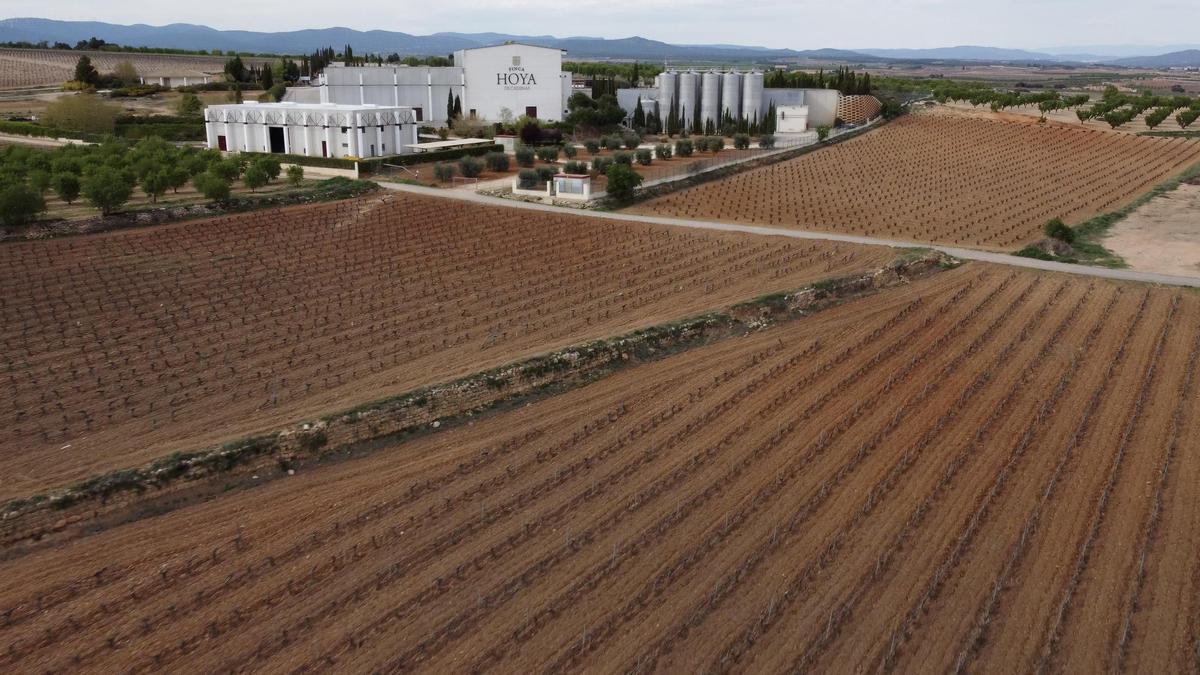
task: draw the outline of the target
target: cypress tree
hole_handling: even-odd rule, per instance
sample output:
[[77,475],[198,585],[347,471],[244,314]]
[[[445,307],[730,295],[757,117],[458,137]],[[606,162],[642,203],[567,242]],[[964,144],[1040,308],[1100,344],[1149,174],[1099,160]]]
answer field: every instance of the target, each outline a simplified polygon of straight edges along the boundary
[[447,111],[447,121],[453,120],[455,115],[454,98],[452,90],[448,90]]
[[640,95],[639,94],[636,104],[632,119],[632,123],[635,129],[640,129],[647,126],[647,122]]
[[456,94],[454,97],[454,107],[453,105],[454,116],[457,118],[461,118],[463,113],[461,101],[460,97]]
[[695,106],[691,129],[692,132],[697,133],[702,133],[703,127],[703,122],[699,106]]

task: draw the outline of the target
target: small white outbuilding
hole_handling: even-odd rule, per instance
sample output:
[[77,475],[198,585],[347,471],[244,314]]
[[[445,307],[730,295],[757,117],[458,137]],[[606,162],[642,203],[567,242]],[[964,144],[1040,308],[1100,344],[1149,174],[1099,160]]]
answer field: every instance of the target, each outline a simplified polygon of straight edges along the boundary
[[246,103],[208,106],[204,112],[208,148],[231,152],[258,152],[339,158],[346,157],[367,158],[410,153],[408,146],[416,144],[418,125],[411,107],[404,106],[352,105],[345,104],[280,102],[276,103],[244,102]]

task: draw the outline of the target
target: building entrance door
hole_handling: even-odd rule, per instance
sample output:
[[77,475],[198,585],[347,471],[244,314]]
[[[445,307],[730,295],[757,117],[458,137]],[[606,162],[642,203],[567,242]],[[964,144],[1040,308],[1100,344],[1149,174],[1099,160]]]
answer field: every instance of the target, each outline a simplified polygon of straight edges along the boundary
[[271,153],[279,153],[281,154],[285,152],[284,133],[283,127],[273,126],[268,128],[269,136],[269,145]]
[[218,147],[220,151],[227,151],[227,140],[225,135],[218,135],[217,139],[218,141]]
[[322,141],[321,144],[322,157],[328,157],[328,148],[327,141]]
[[526,106],[525,111],[526,116],[532,118],[537,118],[537,106]]

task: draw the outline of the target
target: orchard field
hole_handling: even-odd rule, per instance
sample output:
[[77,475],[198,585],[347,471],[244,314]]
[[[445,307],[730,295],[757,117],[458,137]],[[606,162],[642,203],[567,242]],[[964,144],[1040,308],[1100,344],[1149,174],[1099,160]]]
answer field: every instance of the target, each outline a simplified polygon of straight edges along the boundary
[[92,236],[9,243],[0,250],[0,397],[0,501],[104,472],[257,433],[575,344],[724,307],[756,296],[880,266],[895,255],[886,249],[719,234],[445,202],[424,197],[396,196],[272,210]]
[[[1200,611],[1199,446],[1200,295],[972,264],[741,338],[723,341],[627,370],[570,392],[378,453],[0,561],[0,668],[10,672],[73,671],[505,672],[1062,671],[1182,672],[1194,669]],[[675,233],[630,229],[644,247],[703,244]],[[585,269],[595,242],[575,241],[576,271],[599,287],[610,277]],[[498,229],[510,248],[529,235],[512,222]],[[531,275],[541,254],[526,241],[525,270]],[[369,230],[350,218],[324,231]],[[250,284],[271,293],[267,274]]]
[[1042,238],[1042,226],[1058,216],[1072,224],[1116,209],[1200,161],[1200,140],[1145,137],[1056,124],[1038,125],[1031,120],[1007,121],[920,110],[860,136],[807,155],[659,197],[631,208],[633,213],[789,227],[918,242],[930,242],[1011,251]]

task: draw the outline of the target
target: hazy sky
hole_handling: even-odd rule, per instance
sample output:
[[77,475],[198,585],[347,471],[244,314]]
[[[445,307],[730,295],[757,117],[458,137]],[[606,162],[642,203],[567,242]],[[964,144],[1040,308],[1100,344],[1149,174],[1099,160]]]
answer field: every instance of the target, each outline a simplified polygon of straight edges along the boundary
[[676,43],[739,43],[781,48],[929,47],[968,44],[1027,48],[1097,44],[1167,44],[1200,42],[1200,3],[1196,0],[850,0],[589,0],[356,0],[338,3],[327,0],[253,0],[230,4],[206,2],[132,2],[128,0],[0,0],[0,17],[22,16],[162,25],[174,22],[198,23],[222,29],[271,31],[342,26],[364,30],[379,29],[421,34],[443,31],[624,37],[635,35]]

